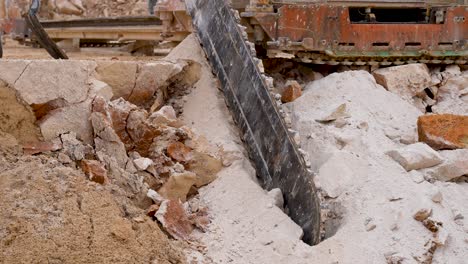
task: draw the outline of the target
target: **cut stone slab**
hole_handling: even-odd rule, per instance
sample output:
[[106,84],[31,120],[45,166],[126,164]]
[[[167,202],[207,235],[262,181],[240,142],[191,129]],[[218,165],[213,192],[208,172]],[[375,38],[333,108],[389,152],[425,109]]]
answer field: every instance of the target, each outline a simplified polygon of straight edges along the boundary
[[385,68],[374,71],[373,74],[378,84],[382,85],[388,90],[393,93],[397,94],[406,99],[410,99],[431,85],[432,78],[431,78],[428,67],[424,64],[407,64],[409,65],[404,65]]
[[137,75],[138,63],[134,62],[110,61],[98,61],[96,71],[98,79],[108,84],[112,87],[113,93],[114,94],[113,99],[123,98],[127,100],[131,94],[135,86]]
[[406,146],[400,149],[388,151],[386,154],[396,161],[404,168],[408,171],[422,169],[432,167],[442,163],[443,159],[437,152],[427,145],[423,143],[416,143],[411,145]]
[[439,115],[426,115],[418,117],[418,129],[419,141],[424,142],[431,146],[433,148],[438,150],[443,149],[447,149],[468,148],[468,115],[460,115],[443,114]]
[[29,105],[36,104],[44,104],[50,101],[62,98],[67,102],[71,104],[80,103],[87,99],[88,94],[90,87],[90,77],[96,67],[96,63],[91,61],[55,60],[41,60],[39,61],[34,61],[29,64],[16,82],[14,87],[18,92],[21,98]]

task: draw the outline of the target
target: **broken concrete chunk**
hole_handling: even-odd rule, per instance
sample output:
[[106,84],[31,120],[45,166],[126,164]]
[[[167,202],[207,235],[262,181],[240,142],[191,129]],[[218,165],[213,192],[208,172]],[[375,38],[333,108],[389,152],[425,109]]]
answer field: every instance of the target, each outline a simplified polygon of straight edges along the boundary
[[431,194],[431,200],[435,203],[441,203],[443,199],[442,193],[439,191],[437,191]]
[[81,141],[77,140],[76,135],[73,131],[69,133],[63,134],[60,137],[61,140],[63,145],[63,150],[64,154],[68,155],[72,160],[79,161],[85,159],[86,155],[91,154],[93,151],[92,147],[88,145],[84,145]]
[[180,142],[175,142],[168,145],[167,150],[167,154],[173,159],[178,162],[182,162],[185,163],[189,161],[193,158],[192,149],[188,147],[184,144]]
[[127,121],[129,116],[131,112],[138,109],[138,107],[121,98],[113,101],[109,103],[109,112],[112,120],[112,124],[115,131],[125,145],[128,150],[133,148],[133,142],[127,130]]
[[147,193],[147,197],[151,199],[152,199],[155,204],[160,205],[165,199],[157,192],[151,189],[149,189]]
[[151,159],[147,158],[138,158],[140,159],[136,159],[133,161],[137,169],[141,171],[145,171],[150,166],[154,163],[153,162]]
[[445,161],[444,163],[440,165],[435,167],[427,172],[430,177],[440,181],[450,181],[458,178],[468,174],[468,149],[460,149],[454,150],[441,151],[441,155],[444,157]]
[[419,210],[413,215],[414,219],[421,222],[427,219],[432,213],[432,209],[430,208],[424,208]]
[[302,88],[300,84],[296,81],[292,80],[293,81],[290,80],[285,83],[285,89],[281,97],[281,99],[283,103],[287,103],[292,102],[298,98],[302,95]]
[[14,87],[15,83],[22,74],[26,68],[32,61],[26,60],[2,60],[4,59],[0,60],[0,80],[2,80],[12,87]]
[[132,92],[128,99],[131,102],[137,105],[141,105],[150,102],[157,90],[162,88],[163,86],[167,84],[170,79],[182,71],[185,65],[169,62],[160,61],[141,65],[140,67],[136,81],[135,87]]
[[[96,152],[102,152],[111,157],[115,158],[117,163],[120,168],[125,168],[127,163],[128,159],[127,153],[124,145],[114,130],[109,116],[104,115],[103,113],[97,112],[93,112],[91,115],[91,122],[94,130],[95,140],[94,138]],[[93,103],[93,107],[103,104],[107,104],[104,99],[100,97],[96,97],[95,101]]]
[[144,156],[149,156],[149,150],[152,144],[155,137],[161,134],[161,132],[158,128],[153,126],[147,122],[148,117],[148,113],[143,110],[136,110],[131,112],[128,116],[127,123],[127,131],[133,143],[135,150],[139,153]]
[[85,143],[87,144],[91,144],[93,139],[93,132],[90,120],[92,100],[87,100],[81,103],[71,105],[51,111],[44,119],[39,122],[39,126],[42,134],[45,140],[50,140],[62,134],[72,132],[76,133],[77,137]]
[[386,154],[396,161],[404,168],[408,171],[422,169],[432,167],[442,163],[443,159],[439,154],[427,145],[423,143],[417,143],[410,145],[406,146],[400,149],[388,151]]
[[418,129],[419,141],[424,142],[431,146],[433,148],[438,150],[443,149],[447,149],[468,148],[468,116],[445,114],[439,115],[426,115],[418,117]]
[[114,99],[122,98],[127,100],[131,94],[135,86],[138,64],[134,62],[112,61],[98,61],[96,70],[97,74],[97,78],[111,86],[114,95],[113,98]]
[[409,65],[404,65],[385,68],[379,69],[373,72],[373,76],[374,76],[378,84],[382,85],[388,90],[393,93],[397,94],[404,98],[408,100],[415,96],[431,85],[432,79],[429,73],[428,67],[424,64],[407,64]]
[[70,104],[74,104],[82,102],[87,98],[90,87],[90,77],[96,67],[96,63],[91,61],[65,60],[39,60],[37,61],[32,61],[26,68],[15,84],[15,88],[23,100],[30,105],[35,104],[44,104],[50,101],[61,98]]
[[173,199],[180,200],[184,202],[186,201],[187,194],[189,193],[190,189],[195,183],[197,177],[195,173],[191,172],[186,172],[182,173],[173,173],[169,178],[165,184],[158,191],[160,195],[167,199]]
[[[66,0],[55,0],[54,2],[56,7],[56,11],[61,14],[72,15],[80,15],[85,11],[82,5],[78,5]],[[73,2],[77,2],[81,3],[81,1],[75,1]]]
[[88,176],[90,180],[96,182],[100,184],[104,184],[108,182],[107,174],[107,170],[106,170],[104,165],[98,161],[94,160],[84,160],[81,162],[81,166],[85,174]]
[[47,152],[51,152],[56,151],[62,149],[62,144],[57,143],[53,142],[30,142],[28,143],[24,143],[23,146],[23,150],[25,155],[32,155]]
[[172,106],[163,106],[161,109],[151,114],[148,121],[152,124],[159,126],[160,125],[168,125],[174,127],[181,127],[182,125],[177,119],[176,113]]
[[169,234],[176,239],[181,240],[188,240],[194,228],[193,227],[181,202],[177,200],[165,200],[161,205],[159,209],[155,215],[157,219],[162,225]]
[[449,237],[449,233],[446,228],[440,227],[439,227],[438,231],[435,237],[435,243],[436,243],[440,246],[441,246],[445,245]]
[[349,114],[347,114],[347,106],[346,104],[342,104],[339,106],[329,114],[328,114],[324,117],[316,120],[316,121],[324,123],[330,122],[349,117]]
[[59,161],[63,164],[69,164],[73,162],[69,156],[63,153],[59,153],[58,158],[57,157],[58,161]]
[[187,169],[195,173],[197,177],[196,176],[196,181],[195,186],[200,187],[204,186],[214,181],[217,177],[218,172],[220,172],[223,166],[221,161],[207,154],[199,152],[193,151],[193,157],[192,161],[188,164]]
[[113,96],[113,92],[111,87],[106,83],[95,79],[90,80],[90,88],[88,98],[94,98],[97,96],[99,96],[103,98],[107,101],[111,100]]
[[327,194],[326,195],[332,198],[336,198],[342,194],[345,190],[351,186],[356,177],[355,175],[356,167],[359,166],[359,160],[353,155],[346,152],[337,152],[322,165],[318,171],[317,178],[323,191]]

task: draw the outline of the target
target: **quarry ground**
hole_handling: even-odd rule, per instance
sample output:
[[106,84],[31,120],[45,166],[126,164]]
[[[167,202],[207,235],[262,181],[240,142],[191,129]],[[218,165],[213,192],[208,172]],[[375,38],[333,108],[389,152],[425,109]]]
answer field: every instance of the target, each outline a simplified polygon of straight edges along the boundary
[[43,50],[21,47],[10,40],[5,47],[5,60],[0,61],[0,263],[331,263],[465,263],[468,256],[468,187],[466,176],[468,172],[468,73],[464,67],[423,65],[419,64],[381,69],[370,73],[370,69],[340,67],[324,70],[284,61],[264,62],[267,73],[274,78],[276,90],[272,97],[282,101],[287,122],[296,133],[296,141],[304,151],[322,202],[322,243],[312,247],[301,242],[302,230],[283,212],[281,194],[277,189],[268,192],[260,187],[235,125],[225,104],[219,85],[195,37],[190,36],[166,57],[134,57],[114,49],[89,49],[69,54],[72,60],[63,62],[51,61]]

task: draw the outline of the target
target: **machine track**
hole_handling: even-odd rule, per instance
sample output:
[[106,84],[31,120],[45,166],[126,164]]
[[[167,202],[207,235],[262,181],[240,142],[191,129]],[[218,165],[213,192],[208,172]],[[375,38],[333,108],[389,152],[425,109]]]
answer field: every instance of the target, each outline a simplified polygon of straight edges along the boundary
[[48,35],[46,31],[45,31],[36,15],[37,11],[39,10],[40,2],[39,0],[33,0],[29,11],[26,17],[26,21],[28,25],[31,30],[35,35],[40,45],[55,59],[69,59],[65,52],[60,49],[56,44]]
[[199,38],[215,73],[219,78],[227,104],[242,134],[251,159],[256,167],[257,175],[261,181],[264,189],[281,188],[285,201],[285,205],[290,216],[304,231],[303,240],[311,245],[319,243],[320,219],[320,206],[311,172],[307,170],[305,160],[294,140],[282,116],[279,104],[270,93],[272,83],[267,81],[266,76],[262,75],[259,69],[254,46],[247,42],[247,34],[239,23],[238,17],[224,1],[216,0],[186,0],[187,8],[191,16]]
[[319,65],[330,65],[361,66],[367,65],[372,66],[387,66],[409,64],[415,63],[434,64],[442,64],[449,65],[454,64],[463,65],[468,63],[468,59],[465,57],[454,58],[452,57],[444,57],[435,59],[433,58],[392,58],[388,59],[382,58],[361,58],[363,59],[349,58],[350,59],[344,58],[337,59],[324,55],[320,56],[320,55],[311,56],[307,54],[297,54],[295,59],[301,62],[314,64]]

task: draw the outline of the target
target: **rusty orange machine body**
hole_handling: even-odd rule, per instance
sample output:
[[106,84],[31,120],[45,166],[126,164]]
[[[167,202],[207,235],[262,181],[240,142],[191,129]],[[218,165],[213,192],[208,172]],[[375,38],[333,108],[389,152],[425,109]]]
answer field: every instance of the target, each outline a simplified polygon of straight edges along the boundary
[[[257,48],[263,47],[268,57],[296,58],[306,62],[346,63],[351,61],[355,64],[376,62],[395,64],[410,60],[438,63],[456,63],[465,64],[468,56],[468,0],[382,0],[378,1],[356,0],[231,0],[232,7],[239,11],[242,22],[248,29],[250,39],[257,44]],[[186,20],[180,18],[183,14],[184,0],[160,0],[157,8],[162,20],[168,24]],[[171,11],[179,16],[172,18]]]

